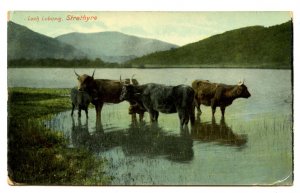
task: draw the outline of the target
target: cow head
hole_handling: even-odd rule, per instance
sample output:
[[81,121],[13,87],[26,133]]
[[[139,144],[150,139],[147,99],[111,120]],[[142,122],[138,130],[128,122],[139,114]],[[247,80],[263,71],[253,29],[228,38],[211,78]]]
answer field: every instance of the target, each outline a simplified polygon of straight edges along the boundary
[[78,90],[83,91],[88,91],[89,87],[90,89],[94,83],[94,77],[95,69],[92,75],[93,76],[85,75],[87,74],[81,75],[77,74],[74,70],[76,77],[77,75],[78,85]]
[[126,100],[132,100],[134,97],[134,89],[133,85],[128,84],[124,84],[126,85],[123,85],[122,90],[120,95],[120,99],[121,101]]
[[131,79],[127,78],[123,80],[122,79],[120,75],[120,83],[125,84],[130,84],[130,80]]
[[140,101],[141,93],[142,91],[138,88],[137,87],[137,86],[130,84],[128,85],[123,85],[122,90],[120,95],[120,99],[121,101],[125,100],[130,101]]
[[240,81],[236,87],[236,93],[237,97],[245,98],[249,98],[251,95],[248,90],[245,84],[244,85],[244,81]]
[[133,76],[132,74],[131,81],[133,85],[139,85],[139,81],[138,83],[137,79],[134,78],[135,74]]
[[131,79],[132,84],[135,85],[139,85],[139,82],[135,79]]

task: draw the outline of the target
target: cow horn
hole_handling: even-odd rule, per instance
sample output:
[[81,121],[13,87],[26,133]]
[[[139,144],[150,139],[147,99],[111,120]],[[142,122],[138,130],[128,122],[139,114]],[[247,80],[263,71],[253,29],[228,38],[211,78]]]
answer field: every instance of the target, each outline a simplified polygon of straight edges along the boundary
[[92,76],[92,78],[94,78],[94,74],[96,69],[94,69]]
[[244,80],[242,81],[240,80],[238,84],[240,86],[244,84]]
[[74,68],[74,72],[77,77],[80,77],[80,75],[76,73],[75,69]]

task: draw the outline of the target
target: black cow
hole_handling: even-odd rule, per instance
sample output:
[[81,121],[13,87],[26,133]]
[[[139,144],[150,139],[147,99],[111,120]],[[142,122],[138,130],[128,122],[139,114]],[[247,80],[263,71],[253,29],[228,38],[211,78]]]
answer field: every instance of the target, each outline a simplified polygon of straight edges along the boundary
[[195,95],[195,101],[199,116],[201,114],[200,105],[202,104],[207,106],[211,106],[212,110],[212,115],[214,116],[216,109],[216,107],[220,107],[222,113],[222,117],[224,117],[226,107],[232,104],[233,100],[234,100],[238,98],[249,98],[251,95],[248,90],[244,83],[245,82],[240,82],[236,85],[229,85],[218,83],[213,83],[206,80],[197,80],[193,81],[192,86],[196,94]]
[[87,92],[83,91],[80,91],[75,87],[71,89],[71,93],[70,95],[72,103],[72,110],[71,114],[73,117],[73,114],[75,107],[78,109],[78,117],[81,117],[81,110],[84,110],[86,114],[87,119],[88,117],[88,107],[91,101],[91,97],[90,96]]
[[120,100],[126,100],[130,101],[134,100],[136,103],[149,112],[151,122],[157,122],[158,117],[160,112],[165,113],[174,113],[178,112],[179,117],[180,121],[180,127],[181,129],[188,124],[190,118],[192,124],[194,122],[195,118],[193,110],[194,90],[189,86],[184,85],[172,86],[168,86],[160,84],[150,83],[149,84],[139,85],[124,85],[121,93]]
[[[144,113],[147,111],[145,109],[134,101],[132,100],[128,101],[130,104],[128,113],[132,116],[132,121],[133,123],[137,121],[136,114],[139,114],[139,120],[141,123],[144,117]],[[135,86],[139,85],[139,82],[135,79],[133,78],[134,74],[131,79],[131,81],[132,85],[136,85]],[[129,84],[127,80],[127,82],[125,82],[126,85],[130,84],[130,80],[129,80]]]

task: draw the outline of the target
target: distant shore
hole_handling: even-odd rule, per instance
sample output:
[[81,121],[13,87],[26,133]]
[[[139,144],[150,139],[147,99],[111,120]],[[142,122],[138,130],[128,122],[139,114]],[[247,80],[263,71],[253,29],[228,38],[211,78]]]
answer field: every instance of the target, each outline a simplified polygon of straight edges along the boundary
[[246,68],[265,69],[292,69],[292,62],[288,63],[284,62],[239,62],[240,63],[234,62],[229,62],[207,63],[178,63],[180,64],[164,63],[163,61],[156,63],[134,63],[129,61],[122,63],[111,63],[104,61],[99,58],[93,59],[84,58],[67,60],[67,59],[44,58],[40,59],[25,59],[20,59],[8,60],[7,65],[8,68],[137,68],[141,69],[154,68],[211,68],[243,68],[248,69]]

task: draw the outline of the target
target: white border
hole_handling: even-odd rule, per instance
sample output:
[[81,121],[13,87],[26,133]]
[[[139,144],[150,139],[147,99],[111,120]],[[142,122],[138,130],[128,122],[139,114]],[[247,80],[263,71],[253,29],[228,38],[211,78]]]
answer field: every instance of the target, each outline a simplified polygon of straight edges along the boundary
[[[205,191],[214,192],[262,192],[266,193],[271,192],[294,192],[299,190],[298,180],[299,162],[297,151],[299,146],[298,140],[299,136],[297,131],[300,127],[298,118],[299,116],[298,104],[299,94],[298,77],[299,69],[297,65],[299,65],[299,38],[295,35],[299,34],[299,12],[296,8],[300,5],[296,4],[297,0],[205,0],[185,0],[181,1],[159,0],[107,0],[103,1],[99,0],[57,0],[45,1],[23,0],[5,0],[1,2],[0,11],[0,24],[1,28],[0,47],[1,65],[0,76],[0,88],[1,94],[0,107],[1,119],[0,137],[1,135],[0,144],[1,149],[0,154],[0,192],[49,192],[66,191],[74,193],[91,192],[137,192],[170,191],[180,192],[184,191],[193,192]],[[295,168],[294,185],[290,187],[185,187],[116,187],[51,187],[35,186],[13,187],[7,185],[7,131],[7,81],[6,58],[7,54],[6,50],[7,46],[7,11],[18,11],[16,10],[37,11],[129,11],[293,11],[294,30],[294,84],[294,115],[295,119],[294,124],[294,145],[295,159],[294,157]]]

